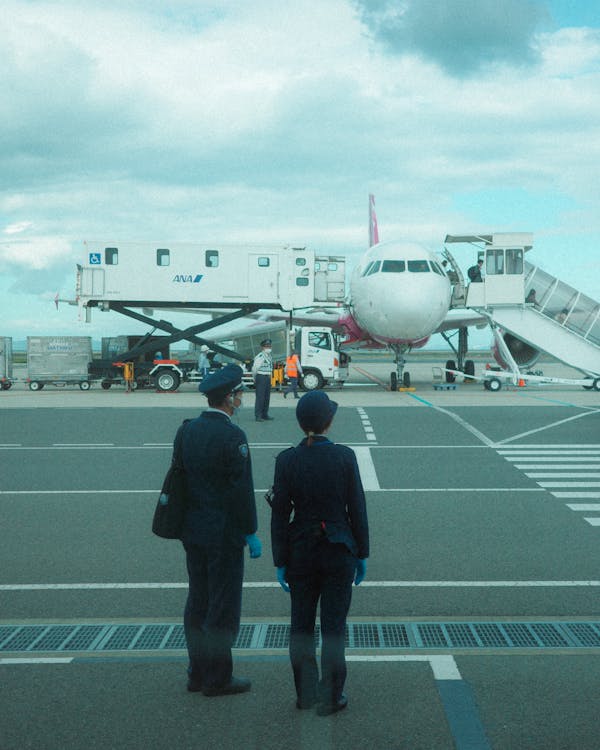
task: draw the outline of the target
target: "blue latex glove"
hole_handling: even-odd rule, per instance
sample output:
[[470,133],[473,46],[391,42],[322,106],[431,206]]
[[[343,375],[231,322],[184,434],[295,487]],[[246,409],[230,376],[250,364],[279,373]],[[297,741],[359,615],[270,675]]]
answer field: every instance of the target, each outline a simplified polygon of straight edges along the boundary
[[256,534],[248,534],[245,538],[248,545],[251,558],[259,558],[262,553],[262,545],[260,540]]
[[356,563],[356,570],[355,574],[354,583],[357,587],[363,581],[366,575],[367,566],[366,559],[358,559]]
[[286,593],[290,593],[290,588],[287,582],[286,575],[286,566],[282,566],[276,568],[277,574],[277,579],[280,585]]

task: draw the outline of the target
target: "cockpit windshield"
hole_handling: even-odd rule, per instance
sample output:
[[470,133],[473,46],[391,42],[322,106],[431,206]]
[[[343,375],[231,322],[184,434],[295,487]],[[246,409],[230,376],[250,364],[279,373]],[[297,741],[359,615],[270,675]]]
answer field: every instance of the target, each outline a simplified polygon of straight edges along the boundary
[[408,260],[407,263],[409,272],[413,272],[417,273],[424,272],[430,272],[430,268],[427,260]]
[[393,273],[405,272],[405,260],[384,260],[381,267],[382,272]]

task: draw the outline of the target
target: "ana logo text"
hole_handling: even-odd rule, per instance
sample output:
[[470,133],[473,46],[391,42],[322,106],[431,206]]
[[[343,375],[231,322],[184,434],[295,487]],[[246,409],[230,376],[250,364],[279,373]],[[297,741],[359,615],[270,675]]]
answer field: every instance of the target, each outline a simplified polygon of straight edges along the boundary
[[176,274],[173,279],[173,282],[178,283],[199,283],[204,276],[201,274]]

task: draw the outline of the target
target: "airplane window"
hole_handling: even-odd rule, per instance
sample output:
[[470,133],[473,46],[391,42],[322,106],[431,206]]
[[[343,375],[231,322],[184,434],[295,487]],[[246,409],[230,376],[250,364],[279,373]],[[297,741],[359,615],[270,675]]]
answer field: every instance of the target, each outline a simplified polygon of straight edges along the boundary
[[205,250],[205,266],[215,268],[219,266],[219,254],[217,250]]
[[384,260],[381,269],[383,273],[390,272],[395,273],[404,272],[406,267],[405,261],[401,260]]
[[506,249],[506,273],[511,274],[518,275],[523,273],[523,248]]
[[271,258],[262,256],[258,258],[258,267],[269,267],[270,263],[270,259]]
[[429,272],[430,270],[427,260],[407,260],[408,271],[417,273],[422,272]]
[[369,270],[368,275],[376,274],[379,270],[381,265],[381,261],[378,260],[373,263]]
[[488,249],[486,252],[486,275],[502,275],[504,272],[504,249]]
[[361,275],[363,277],[368,275],[370,270],[375,263],[375,261],[370,261],[372,262],[368,263]]
[[170,266],[170,249],[156,249],[156,262],[158,266]]
[[302,257],[296,257],[296,258],[295,262],[297,266],[305,266],[306,264],[306,259]]
[[105,265],[118,265],[118,248],[114,247],[105,247]]
[[310,332],[308,338],[308,345],[311,346],[323,349],[331,349],[331,341],[330,334],[326,332]]

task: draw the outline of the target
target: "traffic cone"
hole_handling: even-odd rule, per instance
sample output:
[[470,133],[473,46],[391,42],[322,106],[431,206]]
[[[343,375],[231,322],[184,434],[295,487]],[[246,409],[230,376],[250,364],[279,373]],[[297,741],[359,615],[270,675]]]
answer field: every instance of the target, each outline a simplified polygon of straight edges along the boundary
[[524,379],[520,378],[518,382],[518,387],[525,387],[526,384]]

